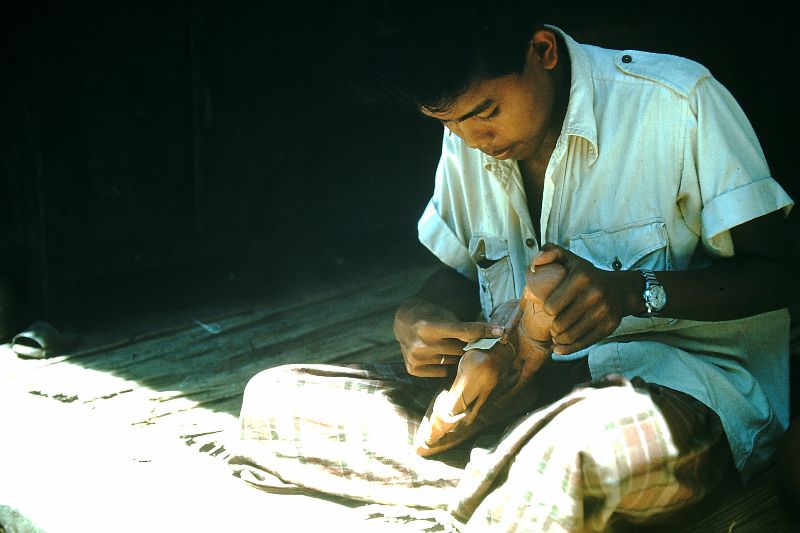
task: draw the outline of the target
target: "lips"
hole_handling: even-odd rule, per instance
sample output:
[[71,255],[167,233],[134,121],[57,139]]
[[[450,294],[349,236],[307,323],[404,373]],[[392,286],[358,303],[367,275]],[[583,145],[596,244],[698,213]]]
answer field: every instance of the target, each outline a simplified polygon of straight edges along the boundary
[[508,153],[511,147],[510,146],[505,148],[497,150],[491,151],[487,151],[486,153],[495,158],[504,158],[508,156],[509,155]]

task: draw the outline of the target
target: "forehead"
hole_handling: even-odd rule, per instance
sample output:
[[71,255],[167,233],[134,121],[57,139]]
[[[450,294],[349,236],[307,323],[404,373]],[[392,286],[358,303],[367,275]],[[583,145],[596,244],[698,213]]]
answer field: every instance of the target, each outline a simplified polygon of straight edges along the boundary
[[452,121],[457,121],[459,118],[474,112],[482,107],[487,107],[492,104],[499,101],[508,92],[508,76],[503,77],[481,80],[474,83],[456,99],[452,106],[445,111],[432,111],[424,107],[420,108],[421,112],[426,115],[440,120],[445,122]]

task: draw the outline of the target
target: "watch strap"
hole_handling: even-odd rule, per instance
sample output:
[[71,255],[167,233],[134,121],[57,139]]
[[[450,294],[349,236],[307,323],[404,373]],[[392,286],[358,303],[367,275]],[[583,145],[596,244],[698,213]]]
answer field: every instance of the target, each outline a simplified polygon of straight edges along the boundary
[[638,316],[645,317],[656,317],[662,309],[655,310],[651,305],[648,294],[652,287],[657,286],[663,288],[663,287],[656,277],[652,270],[642,269],[640,271],[645,281],[644,292],[643,290],[642,296],[646,308],[646,312]]

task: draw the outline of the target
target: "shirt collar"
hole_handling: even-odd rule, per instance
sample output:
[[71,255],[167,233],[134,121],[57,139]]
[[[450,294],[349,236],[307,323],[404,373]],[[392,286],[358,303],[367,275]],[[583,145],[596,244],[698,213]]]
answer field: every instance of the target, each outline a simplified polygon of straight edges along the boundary
[[[597,137],[597,130],[594,112],[594,97],[592,68],[588,55],[582,46],[560,29],[554,26],[546,25],[546,27],[556,32],[565,41],[571,64],[571,75],[569,101],[562,129],[562,135],[582,137],[588,141],[591,146],[589,151],[592,164],[598,156]],[[494,174],[505,184],[511,176],[513,167],[517,162],[509,160],[501,161],[481,152],[483,168]]]
[[592,66],[588,54],[581,45],[560,29],[554,26],[546,26],[558,34],[566,44],[571,64],[571,76],[569,100],[562,130],[562,134],[581,137],[591,144],[590,151],[592,162],[597,158],[598,154],[596,121],[594,111],[594,88]]
[[513,170],[516,164],[516,161],[510,160],[498,160],[480,151],[482,167],[496,177],[501,184],[505,187],[512,176]]

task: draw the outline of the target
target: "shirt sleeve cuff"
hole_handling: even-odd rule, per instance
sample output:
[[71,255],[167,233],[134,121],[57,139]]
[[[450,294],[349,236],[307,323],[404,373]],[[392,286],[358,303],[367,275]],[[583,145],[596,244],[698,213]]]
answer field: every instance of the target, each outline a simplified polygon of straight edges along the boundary
[[777,182],[770,178],[766,178],[740,187],[715,198],[705,206],[702,217],[703,229],[703,240],[705,244],[712,252],[723,257],[731,257],[734,253],[733,244],[729,230],[736,226],[783,208],[784,215],[788,214],[793,205],[793,201]]
[[419,241],[431,251],[441,261],[471,280],[476,280],[477,276],[474,264],[469,255],[467,247],[460,241],[439,214],[433,202],[429,202],[418,223],[418,231]]

